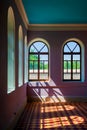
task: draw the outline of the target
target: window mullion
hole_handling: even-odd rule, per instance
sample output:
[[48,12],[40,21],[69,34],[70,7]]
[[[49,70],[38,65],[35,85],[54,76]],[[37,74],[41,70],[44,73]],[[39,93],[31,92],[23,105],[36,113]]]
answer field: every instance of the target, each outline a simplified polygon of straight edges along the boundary
[[71,80],[73,80],[73,54],[71,52]]
[[38,54],[38,81],[40,78],[40,54]]

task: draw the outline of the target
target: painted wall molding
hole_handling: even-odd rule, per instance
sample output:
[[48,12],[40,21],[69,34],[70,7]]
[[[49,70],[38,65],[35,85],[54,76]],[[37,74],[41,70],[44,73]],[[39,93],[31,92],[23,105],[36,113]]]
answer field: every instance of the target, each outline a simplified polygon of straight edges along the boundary
[[23,5],[22,0],[14,0],[17,6],[19,12],[21,16],[26,28],[28,29],[29,22],[27,16]]
[[33,31],[87,31],[87,24],[29,24],[28,30]]

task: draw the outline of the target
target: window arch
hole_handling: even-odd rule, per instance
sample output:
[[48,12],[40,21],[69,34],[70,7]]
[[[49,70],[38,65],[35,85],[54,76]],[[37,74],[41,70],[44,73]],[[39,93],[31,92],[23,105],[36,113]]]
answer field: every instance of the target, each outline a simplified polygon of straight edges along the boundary
[[18,86],[21,86],[23,83],[23,32],[21,24],[19,27],[18,37],[19,36],[18,50],[19,51],[18,54]]
[[9,93],[13,91],[14,89],[15,91],[15,20],[13,11],[12,7],[9,7],[8,12],[7,24],[8,34],[8,53],[7,51],[8,55],[8,64],[7,62],[8,67],[6,68],[8,68],[7,77],[7,87],[8,85],[7,89],[7,93]]
[[82,60],[81,57],[82,57],[81,54],[82,56],[81,48],[80,44],[78,42],[74,41],[67,41],[63,48],[63,80],[77,81],[81,81],[81,74],[82,68],[81,70],[82,66],[81,61]]
[[40,80],[44,81],[42,80],[48,80],[49,78],[49,48],[48,47],[44,42],[40,41],[35,41],[30,45],[29,50],[29,80],[32,80],[30,81],[35,80],[33,81],[37,80],[42,81]]

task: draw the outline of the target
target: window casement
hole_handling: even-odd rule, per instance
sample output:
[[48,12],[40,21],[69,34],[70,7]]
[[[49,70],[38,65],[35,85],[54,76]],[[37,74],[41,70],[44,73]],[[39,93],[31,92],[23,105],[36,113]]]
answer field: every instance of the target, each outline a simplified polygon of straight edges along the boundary
[[23,85],[23,33],[22,26],[20,24],[19,28],[18,32],[19,30],[18,35],[19,40],[18,43],[18,86],[21,87],[19,86]]
[[8,43],[7,56],[8,60],[7,58],[7,93],[10,93],[15,90],[15,20],[14,13],[12,7],[9,7],[8,10],[7,25],[8,35],[7,33],[8,37]]
[[77,42],[73,41],[70,41],[66,43],[63,48],[63,80],[66,81],[66,80],[73,81],[81,81],[81,48],[79,44]]
[[25,40],[23,41],[25,41],[24,46],[24,83],[28,82],[28,53],[27,40],[27,36],[25,36]]
[[29,74],[28,78],[29,76],[29,81],[39,81],[48,80],[49,76],[49,49],[47,45],[41,41],[37,41],[33,43],[32,43],[29,48]]

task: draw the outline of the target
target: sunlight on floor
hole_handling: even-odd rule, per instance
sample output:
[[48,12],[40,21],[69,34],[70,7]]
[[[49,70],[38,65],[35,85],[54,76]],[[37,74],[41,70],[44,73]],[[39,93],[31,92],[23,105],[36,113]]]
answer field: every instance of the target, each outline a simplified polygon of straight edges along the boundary
[[73,110],[74,108],[74,106],[68,105],[64,105],[64,108],[62,107],[63,106],[45,106],[45,109],[43,106],[41,109],[41,113],[46,112],[54,112],[57,111],[55,112],[60,111],[64,111],[64,109],[65,108],[67,110]]
[[[75,111],[75,106],[73,106],[68,104],[62,103],[64,104],[60,103],[50,103],[50,106],[48,102],[45,102],[41,108],[41,113],[45,113],[48,114],[49,112],[50,116],[48,118],[44,118],[40,119],[40,129],[48,128],[46,129],[51,128],[66,127],[66,126],[77,125],[82,124],[84,122],[84,118],[80,116],[76,115],[71,115],[71,111]],[[64,114],[66,110],[67,111],[69,112],[69,115],[66,116],[66,115],[62,115],[62,113]],[[55,114],[53,118],[53,113],[55,113],[56,111],[56,116]]]
[[78,124],[85,122],[84,121],[84,119],[82,117],[78,116],[70,116],[71,119],[74,125],[75,123],[75,125]]
[[69,119],[67,118],[70,118],[72,123],[76,125],[79,124],[83,123],[84,121],[84,119],[82,117],[78,116],[69,116],[69,117],[55,117],[51,118],[43,119],[40,120],[40,129],[47,128],[56,128],[62,126],[68,126],[72,125],[69,121]]

